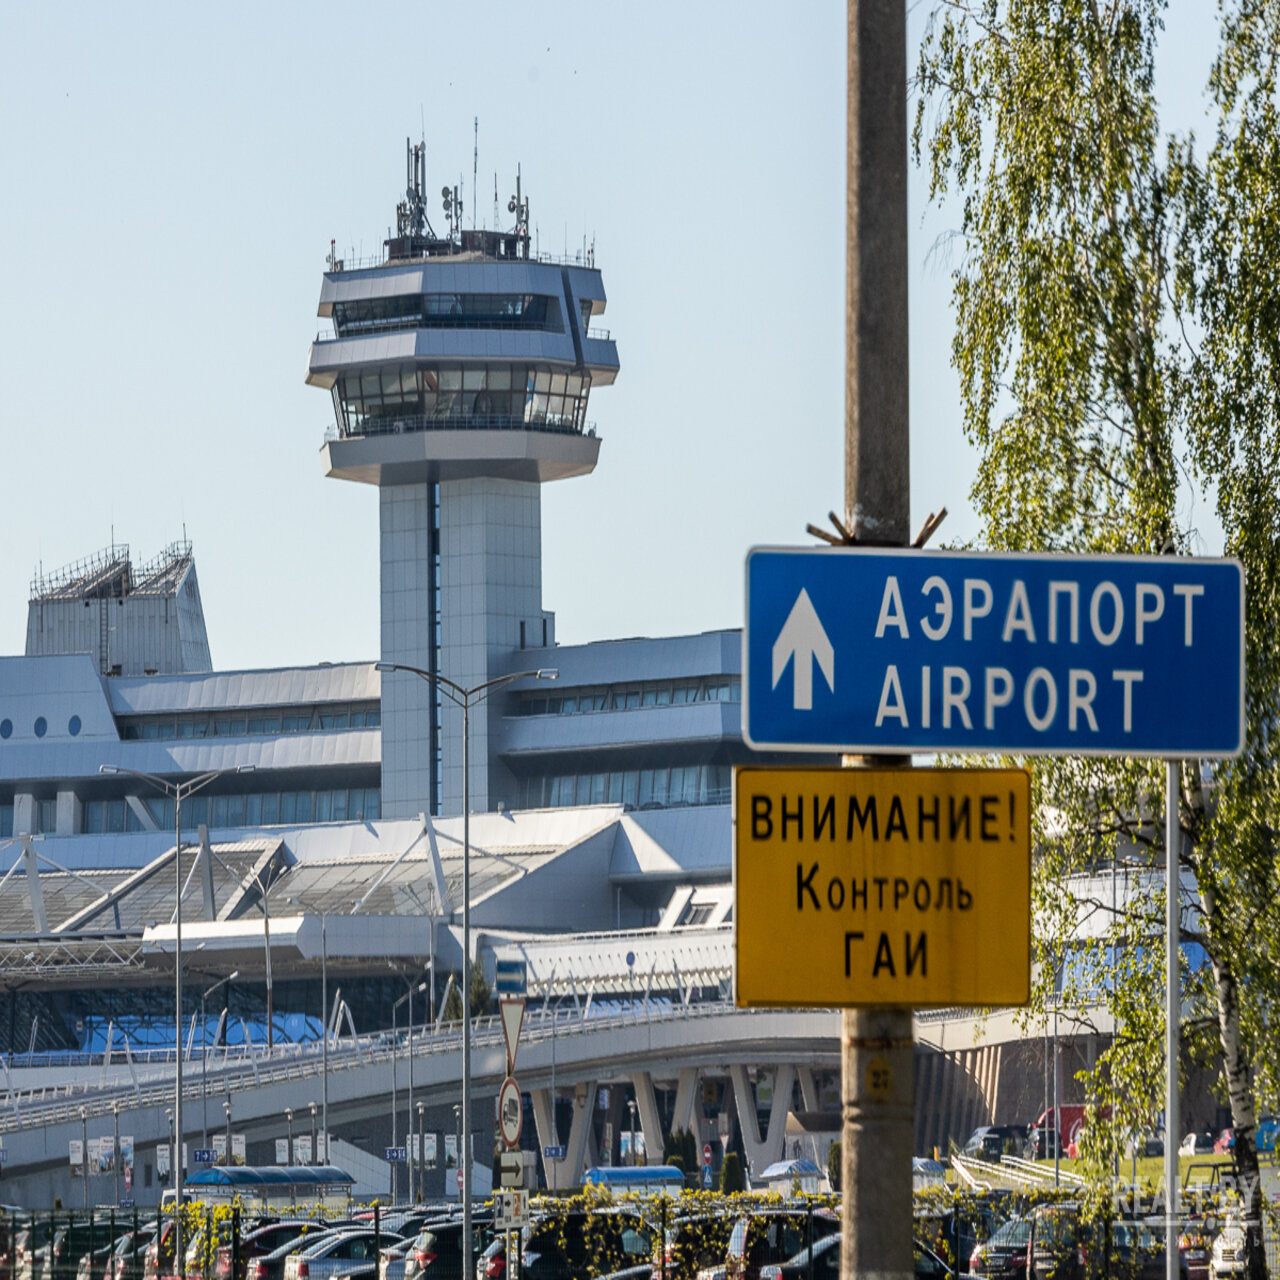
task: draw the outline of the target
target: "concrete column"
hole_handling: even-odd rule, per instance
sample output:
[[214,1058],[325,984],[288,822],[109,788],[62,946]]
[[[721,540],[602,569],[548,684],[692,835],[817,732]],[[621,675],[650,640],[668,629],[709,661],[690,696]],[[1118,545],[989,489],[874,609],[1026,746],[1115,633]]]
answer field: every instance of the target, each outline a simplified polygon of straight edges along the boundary
[[643,1071],[632,1074],[632,1083],[636,1098],[638,1114],[644,1139],[647,1164],[659,1164],[663,1163],[664,1139],[652,1079],[649,1072]]
[[[531,1095],[539,1148],[544,1151],[547,1146],[560,1145],[553,1118],[553,1103],[551,1089],[532,1090]],[[557,1161],[543,1160],[544,1177],[549,1190],[560,1190],[576,1184],[577,1178],[569,1175],[569,1149],[566,1143],[566,1160]]]
[[698,1068],[689,1067],[680,1069],[678,1079],[672,1123],[673,1130],[689,1131],[692,1127],[694,1110],[699,1082]]
[[730,1070],[738,1122],[740,1127],[745,1152],[753,1174],[758,1176],[763,1169],[782,1158],[785,1146],[785,1129],[795,1077],[795,1068],[790,1065],[779,1066],[776,1070],[774,1089],[766,1133],[761,1135],[756,1112],[755,1093],[743,1064],[731,1064]]
[[82,802],[73,790],[61,790],[57,792],[56,807],[56,834],[60,836],[79,834],[82,823]]
[[566,1159],[563,1163],[564,1179],[560,1186],[571,1186],[579,1182],[586,1167],[586,1160],[589,1152],[594,1156],[592,1126],[597,1087],[595,1082],[576,1085],[573,1103],[573,1114],[567,1146]]
[[16,793],[14,799],[14,811],[13,830],[15,835],[34,833],[36,812],[35,798],[30,793]]

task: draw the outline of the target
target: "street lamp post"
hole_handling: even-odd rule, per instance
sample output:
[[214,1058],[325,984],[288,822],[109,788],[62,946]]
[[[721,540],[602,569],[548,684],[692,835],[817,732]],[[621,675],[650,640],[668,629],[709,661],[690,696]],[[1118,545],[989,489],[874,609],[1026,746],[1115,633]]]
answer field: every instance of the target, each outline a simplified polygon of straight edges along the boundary
[[[183,1089],[182,1000],[182,948],[181,915],[183,883],[181,861],[181,808],[183,800],[224,775],[253,772],[253,765],[242,765],[227,769],[207,771],[184,782],[175,782],[160,776],[122,767],[103,764],[99,766],[99,773],[106,775],[128,775],[150,784],[163,794],[173,798],[175,810],[175,1054],[174,1157],[173,1163],[178,1207],[180,1211],[183,1195],[184,1172],[182,1164],[183,1127],[182,1111]],[[181,1211],[175,1214],[175,1266],[180,1275],[183,1264],[183,1225]]]
[[418,1185],[418,1195],[416,1203],[421,1203],[425,1198],[425,1152],[424,1121],[425,1103],[420,1099],[417,1104],[418,1120],[418,1158],[419,1162]]
[[206,989],[201,995],[202,1092],[202,1144],[207,1150],[209,1143],[207,1113],[207,1062],[208,1056],[207,1033],[207,998],[222,986],[230,983],[236,979],[239,971],[235,970]]
[[285,1112],[287,1128],[287,1140],[286,1165],[291,1166],[295,1163],[293,1141],[293,1109],[290,1107],[286,1107]]
[[630,1114],[630,1136],[629,1143],[630,1165],[635,1166],[638,1162],[636,1156],[636,1133],[635,1129],[636,1107],[636,1103],[634,1099],[629,1099],[627,1103]]
[[462,749],[463,882],[462,1007],[463,1011],[461,1125],[459,1160],[462,1173],[463,1228],[462,1258],[472,1258],[471,1186],[472,1182],[470,1093],[471,1088],[470,965],[470,868],[469,823],[470,802],[469,749],[470,710],[504,686],[522,679],[556,679],[559,671],[547,668],[512,673],[466,688],[440,674],[404,664],[381,662],[375,664],[377,670],[384,673],[398,671],[417,676],[431,684],[461,708],[463,716]]
[[120,1200],[119,1189],[120,1145],[119,1136],[119,1102],[113,1104],[114,1134],[113,1140],[114,1144],[112,1164],[114,1179],[114,1199],[115,1205],[118,1209]]
[[[309,1104],[312,1131],[311,1135],[312,1157],[312,1164],[317,1165],[322,1162],[318,1159],[317,1109],[317,1104],[313,1100]],[[328,1136],[326,1132],[326,1147],[328,1142]]]
[[82,1127],[82,1185],[85,1211],[88,1210],[88,1154],[87,1131],[87,1110],[83,1105],[80,1109],[80,1115]]
[[[327,989],[327,912],[320,911],[322,937],[322,1110],[321,1121],[326,1140],[326,1164],[327,1161],[329,1137],[328,1108],[329,1014]],[[307,903],[299,897],[292,896],[285,899],[289,904],[301,907],[304,911],[308,909]]]
[[229,1094],[223,1103],[226,1120],[226,1147],[224,1159],[225,1166],[229,1167],[233,1164],[232,1151],[232,1135],[231,1104]]

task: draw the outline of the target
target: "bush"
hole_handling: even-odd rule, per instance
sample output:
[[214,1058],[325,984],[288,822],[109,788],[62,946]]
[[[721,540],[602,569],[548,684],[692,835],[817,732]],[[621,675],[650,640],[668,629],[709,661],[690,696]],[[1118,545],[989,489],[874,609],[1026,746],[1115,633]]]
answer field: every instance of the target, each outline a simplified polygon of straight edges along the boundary
[[730,1151],[725,1156],[722,1164],[720,1176],[720,1192],[728,1194],[746,1191],[746,1179],[737,1153]]

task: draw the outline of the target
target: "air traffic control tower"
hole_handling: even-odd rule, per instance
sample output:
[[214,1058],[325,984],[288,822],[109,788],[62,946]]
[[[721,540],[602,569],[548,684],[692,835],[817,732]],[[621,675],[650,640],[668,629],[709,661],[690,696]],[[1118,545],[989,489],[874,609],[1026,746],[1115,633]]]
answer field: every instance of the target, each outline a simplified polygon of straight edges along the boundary
[[[554,644],[554,618],[542,608],[540,486],[547,481],[587,474],[595,468],[600,442],[586,415],[591,388],[613,383],[619,367],[615,343],[588,325],[606,306],[601,275],[590,259],[564,263],[530,253],[528,202],[519,185],[508,205],[512,230],[465,230],[457,187],[442,190],[446,234],[438,237],[427,218],[424,145],[406,145],[406,191],[382,262],[346,264],[331,250],[318,310],[333,328],[312,345],[306,382],[331,390],[336,420],[322,451],[327,475],[378,486],[380,503],[381,660],[433,671],[468,689],[511,670],[514,650]],[[460,813],[462,804],[461,713],[425,679],[389,672],[382,680],[382,815],[391,818]],[[491,726],[505,702],[501,694],[471,713],[471,809],[483,812],[510,790],[491,748]]]

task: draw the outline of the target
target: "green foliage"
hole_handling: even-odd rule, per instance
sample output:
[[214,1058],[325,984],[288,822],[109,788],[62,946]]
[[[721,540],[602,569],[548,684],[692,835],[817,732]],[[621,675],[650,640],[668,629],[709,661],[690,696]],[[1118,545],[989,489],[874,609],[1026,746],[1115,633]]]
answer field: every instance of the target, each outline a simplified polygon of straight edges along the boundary
[[[1274,833],[1280,828],[1280,628],[1280,210],[1280,7],[1262,0],[1221,0],[1219,43],[1208,82],[1209,140],[1162,132],[1154,89],[1156,47],[1165,23],[1163,0],[942,0],[933,16],[920,55],[914,144],[934,197],[955,196],[959,211],[952,360],[959,373],[966,432],[981,458],[972,496],[991,548],[1151,553],[1200,551],[1194,502],[1212,501],[1227,552],[1246,568],[1246,748],[1237,761],[1181,763],[1178,814],[1185,867],[1195,875],[1196,910],[1184,916],[1183,939],[1203,945],[1211,963],[1195,974],[1183,967],[1183,1059],[1219,1060],[1237,1134],[1236,1166],[1246,1180],[1258,1174],[1253,1134],[1258,1098],[1276,1104],[1280,1058],[1280,870]],[[1152,1127],[1161,1099],[1164,892],[1144,872],[1163,863],[1162,766],[1155,762],[1043,758],[1035,763],[1035,1024],[1056,999],[1072,1010],[1102,1005],[1117,1033],[1084,1084],[1089,1098],[1113,1108],[1113,1122],[1094,1121],[1083,1134],[1083,1165],[1099,1175],[1109,1170],[1125,1135]],[[1079,898],[1062,891],[1063,880],[1109,869],[1115,859],[1124,867],[1119,903],[1136,884],[1129,911],[1114,909],[1105,873]],[[1086,914],[1094,937],[1058,997],[1054,980]],[[1249,1229],[1249,1276],[1263,1275],[1260,1235]],[[1255,1184],[1249,1209],[1256,1220],[1261,1196]]]
[[450,986],[441,1014],[441,1020],[446,1023],[457,1023],[462,1021],[463,1009],[461,996],[456,982]]
[[471,967],[470,1009],[472,1017],[479,1017],[487,1015],[492,1011],[492,993],[479,964]]
[[740,1193],[746,1191],[746,1178],[739,1158],[736,1152],[730,1151],[725,1154],[720,1171],[720,1191],[724,1194]]
[[842,1140],[834,1140],[828,1149],[827,1164],[827,1175],[829,1184],[833,1192],[837,1193],[841,1192],[842,1166]]

